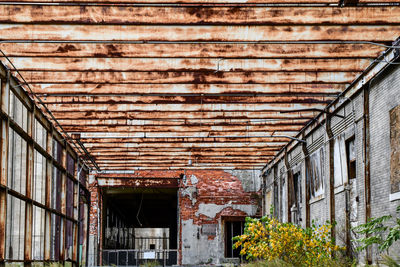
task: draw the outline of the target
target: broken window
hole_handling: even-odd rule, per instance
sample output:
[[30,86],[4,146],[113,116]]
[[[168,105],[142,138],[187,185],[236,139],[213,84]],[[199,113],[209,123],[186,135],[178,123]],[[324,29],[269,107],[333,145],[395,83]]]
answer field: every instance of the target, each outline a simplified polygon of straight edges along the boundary
[[391,187],[390,192],[391,194],[400,193],[400,105],[390,111],[390,142],[391,148],[390,171],[390,181]]
[[312,197],[316,197],[322,195],[324,192],[324,183],[323,179],[324,173],[324,148],[322,147],[310,155],[309,160],[309,168],[307,168],[307,172],[310,195]]
[[347,168],[346,149],[345,140],[343,135],[338,135],[334,140],[334,187],[338,187],[346,183],[347,183]]

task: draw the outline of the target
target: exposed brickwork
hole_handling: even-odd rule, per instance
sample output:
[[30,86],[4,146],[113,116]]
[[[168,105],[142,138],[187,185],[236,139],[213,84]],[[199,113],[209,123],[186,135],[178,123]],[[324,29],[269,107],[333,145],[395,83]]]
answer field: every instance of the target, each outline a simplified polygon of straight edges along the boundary
[[[180,188],[186,188],[194,185],[197,189],[196,201],[193,206],[193,203],[189,196],[185,195],[180,195],[180,213],[182,221],[192,219],[194,224],[215,223],[223,216],[247,216],[244,212],[239,210],[235,210],[230,207],[225,208],[214,217],[210,218],[204,215],[196,215],[201,204],[209,204],[224,205],[228,204],[235,205],[258,205],[259,194],[245,192],[239,179],[236,177],[226,172],[219,170],[203,170],[199,171],[186,171],[187,182],[186,186],[181,180]],[[190,178],[193,174],[198,180],[197,184],[193,185]]]
[[90,192],[91,198],[90,212],[89,225],[89,234],[92,235],[97,235],[98,225],[98,210],[100,207],[100,201],[101,201],[99,192],[99,188],[97,184],[97,183],[96,179],[94,182],[90,183],[88,188]]

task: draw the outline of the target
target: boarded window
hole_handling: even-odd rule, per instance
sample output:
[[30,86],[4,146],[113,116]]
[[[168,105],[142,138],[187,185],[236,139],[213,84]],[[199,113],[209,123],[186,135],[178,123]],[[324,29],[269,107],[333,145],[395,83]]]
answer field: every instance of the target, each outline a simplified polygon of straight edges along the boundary
[[321,148],[310,155],[309,159],[310,165],[309,163],[309,168],[307,168],[307,172],[308,180],[310,195],[312,197],[316,197],[322,195],[324,192],[324,178],[323,180],[324,172],[324,149],[322,146]]
[[400,105],[390,111],[390,129],[391,151],[391,156],[390,169],[391,173],[390,177],[391,187],[391,194],[395,193],[400,192]]
[[337,187],[347,183],[347,168],[346,151],[345,140],[343,135],[341,135],[334,139],[334,186]]

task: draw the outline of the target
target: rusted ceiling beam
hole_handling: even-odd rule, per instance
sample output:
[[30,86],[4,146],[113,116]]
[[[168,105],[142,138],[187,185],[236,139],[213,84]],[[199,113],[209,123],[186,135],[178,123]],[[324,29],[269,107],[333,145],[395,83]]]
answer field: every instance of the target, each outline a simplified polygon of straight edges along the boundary
[[99,149],[116,148],[126,148],[124,149],[133,148],[165,148],[169,147],[184,148],[194,148],[199,147],[197,148],[222,147],[220,148],[227,147],[231,148],[236,147],[264,147],[277,148],[285,145],[288,142],[280,142],[276,141],[266,142],[248,142],[244,141],[241,143],[221,143],[213,142],[191,143],[131,143],[85,143],[85,147],[89,150],[93,148]]
[[[133,5],[138,4],[142,6],[147,4],[151,5],[167,5],[190,6],[195,7],[201,5],[205,5],[209,6],[213,5],[218,6],[222,6],[226,5],[233,6],[261,5],[265,4],[288,5],[311,5],[315,4],[319,6],[322,4],[336,4],[339,2],[336,0],[268,0],[245,0],[247,1],[239,0],[149,0],[145,1],[141,0],[126,0],[122,1],[114,0],[106,0],[104,1],[94,0],[29,0],[18,0],[18,2],[41,3],[49,3],[53,4],[58,3],[69,3],[67,4],[75,3],[79,4],[86,3],[90,3],[96,5],[118,4],[121,5]],[[394,0],[360,0],[360,3],[399,3]],[[8,0],[0,0],[0,2],[11,2]]]
[[[18,70],[25,71],[159,71],[177,72],[196,71],[209,72],[214,71],[229,72],[262,71],[352,71],[363,71],[372,61],[368,59],[348,59],[344,58],[332,59],[223,59],[225,60],[215,58],[211,59],[185,58],[170,58],[166,59],[160,58],[79,58],[60,58],[12,57],[10,59]],[[6,63],[12,70],[11,65]]]
[[122,163],[106,164],[105,163],[101,164],[101,169],[104,170],[110,169],[115,170],[119,169],[122,170],[126,170],[138,168],[143,169],[148,169],[148,167],[162,167],[165,169],[189,168],[198,169],[196,168],[203,167],[209,169],[217,168],[224,169],[229,169],[229,167],[235,168],[250,169],[257,168],[261,169],[264,163],[231,163],[227,162],[221,163],[201,163],[191,166],[186,163],[173,163],[175,164],[167,163],[158,163],[153,161],[153,162],[146,163],[126,164]]
[[[146,165],[147,164],[157,165],[170,164],[170,166],[174,166],[176,164],[186,165],[187,167],[188,163],[187,160],[166,160],[168,159],[163,160],[161,159],[156,162],[153,160],[136,160],[114,161],[104,161],[99,163],[100,166],[104,164],[110,166],[110,165],[117,166],[128,166],[142,164]],[[196,164],[219,164],[223,163],[230,164],[255,164],[264,163],[265,165],[266,160],[262,159],[256,160],[243,160],[223,159],[220,159],[216,160],[198,160]]]
[[115,97],[111,96],[81,97],[45,97],[43,102],[49,105],[52,104],[87,104],[94,105],[92,104],[101,105],[115,105],[122,104],[126,105],[135,104],[208,104],[216,103],[214,104],[233,103],[249,104],[256,103],[254,104],[268,103],[323,103],[328,104],[334,99],[336,95],[302,95],[290,95],[274,96],[131,96]]
[[162,120],[173,119],[187,119],[194,120],[211,119],[209,120],[218,119],[295,119],[312,119],[316,114],[316,112],[282,113],[273,111],[269,112],[269,111],[264,112],[260,111],[244,111],[238,112],[222,111],[196,112],[192,111],[188,112],[180,112],[168,111],[154,112],[150,111],[146,112],[131,112],[127,113],[122,111],[120,112],[107,111],[89,112],[70,112],[53,110],[52,112],[59,120],[80,120],[113,119],[134,119],[141,120],[152,119],[156,120],[158,119]]
[[171,84],[184,83],[182,84],[192,83],[197,84],[202,83],[207,84],[222,83],[233,84],[237,83],[264,84],[284,83],[289,84],[296,83],[315,83],[346,84],[351,83],[360,72],[266,72],[168,72],[91,72],[57,72],[21,71],[20,73],[28,83],[33,84],[42,83],[46,84],[53,83],[75,83],[80,84],[84,83],[101,84]]
[[115,154],[120,153],[125,154],[130,152],[134,153],[138,152],[143,153],[164,152],[170,153],[183,152],[190,152],[194,153],[196,152],[200,153],[207,152],[231,153],[234,154],[242,152],[257,152],[274,151],[278,150],[283,146],[272,146],[274,145],[266,146],[255,147],[247,146],[241,146],[240,152],[238,150],[238,146],[230,146],[227,143],[225,147],[216,147],[217,145],[213,147],[206,147],[204,144],[203,147],[192,146],[180,147],[158,147],[157,150],[154,150],[154,147],[148,147],[132,148],[124,150],[113,148],[90,148],[91,153],[104,153],[109,152]]
[[[275,24],[279,25],[286,24],[383,24],[393,24],[400,23],[400,11],[398,7],[366,7],[350,8],[328,7],[236,7],[172,7],[158,6],[146,7],[138,6],[134,7],[114,6],[55,5],[0,5],[0,23],[37,23],[96,24],[121,24],[125,25],[168,24],[177,24],[181,25],[192,24],[240,25]],[[347,2],[351,1],[355,5],[359,0],[341,0]]]
[[119,158],[136,156],[153,157],[168,157],[172,155],[175,156],[190,156],[195,157],[202,156],[219,157],[228,156],[226,157],[235,156],[250,156],[254,157],[265,156],[274,156],[277,152],[279,148],[266,150],[264,149],[257,149],[253,148],[242,151],[236,148],[235,151],[224,151],[220,149],[215,151],[215,148],[210,151],[194,151],[190,151],[189,149],[177,151],[160,151],[152,150],[132,152],[133,151],[122,151],[118,152],[112,151],[93,151],[92,154],[95,158],[100,157],[104,157]]
[[304,41],[327,40],[360,41],[373,41],[377,42],[388,41],[393,41],[395,35],[397,37],[400,31],[400,26],[396,25],[392,26],[386,25],[360,26],[356,25],[346,26],[327,26],[323,25],[317,26],[310,25],[304,26],[206,26],[142,26],[130,25],[126,26],[116,25],[57,25],[17,24],[0,24],[1,40],[61,40],[68,41],[78,40],[87,41],[94,40],[127,41],[229,41]]
[[274,142],[272,141],[281,142],[285,142],[290,141],[290,139],[281,137],[276,138],[266,137],[259,137],[237,138],[216,138],[210,137],[208,138],[86,138],[80,139],[82,143],[88,144],[92,143],[96,144],[115,143],[121,143],[119,144],[128,143],[182,143],[189,142],[194,144],[197,143],[209,142],[222,143],[236,143],[259,142]]
[[[143,132],[121,133],[115,132],[111,133],[107,132],[98,132],[84,133],[80,133],[81,138],[130,138],[134,137],[145,138],[154,138],[170,136],[174,138],[181,137],[197,137],[197,138],[201,137],[224,136],[241,136],[245,137],[252,136],[257,136],[272,135],[267,133],[262,131],[258,132],[253,131],[254,135],[248,132],[226,132],[214,131],[212,132],[199,132],[195,133],[191,132],[178,132],[174,133],[164,132]],[[295,136],[291,134],[297,134],[290,131],[283,131],[278,134],[274,134],[273,136],[279,137],[286,136]]]
[[100,131],[105,132],[205,132],[218,131],[225,132],[236,131],[249,132],[249,133],[257,131],[277,132],[284,131],[299,131],[304,125],[265,125],[254,125],[248,126],[244,125],[236,126],[209,126],[205,125],[201,126],[153,126],[149,125],[143,126],[122,126],[108,125],[106,126],[63,126],[65,131],[74,133],[89,132],[96,132]]
[[84,105],[68,103],[69,104],[49,104],[47,105],[50,110],[64,111],[69,112],[79,112],[113,111],[119,112],[120,111],[126,112],[147,111],[178,111],[182,112],[189,111],[199,112],[216,111],[270,111],[280,112],[281,111],[312,108],[323,108],[326,106],[322,104],[306,103],[276,103],[244,104],[238,103],[232,104],[228,103],[216,104],[187,103],[181,104],[118,104],[102,105],[86,103]]
[[298,93],[309,94],[323,93],[330,94],[336,94],[341,92],[346,88],[347,84],[228,84],[142,84],[36,84],[32,86],[33,90],[36,94],[49,95],[53,94],[62,95],[81,95],[100,95],[104,94],[113,95],[157,95],[165,95],[172,94],[176,95],[195,94],[199,95],[216,94],[294,94]]
[[[199,159],[214,159],[229,158],[238,160],[243,159],[256,159],[263,158],[261,159],[269,158],[273,158],[273,153],[269,152],[268,151],[269,155],[265,154],[261,155],[250,155],[247,157],[242,156],[244,155],[200,155],[202,154],[197,155],[193,155],[186,153],[186,155],[173,155],[170,157],[168,157],[168,159],[175,160],[186,160],[190,159],[194,160]],[[127,155],[126,158],[124,155],[123,159],[127,159],[127,160],[131,159],[135,160],[136,159],[157,160],[160,159],[167,158],[166,155],[159,155],[153,154],[155,155],[141,155],[131,156]],[[114,160],[112,161],[120,160],[122,157],[119,155],[107,155],[103,156],[99,156],[95,157],[97,163],[98,162],[109,160]]]
[[300,43],[292,44],[242,44],[238,43],[234,44],[214,43],[215,44],[204,43],[192,44],[194,43],[158,44],[145,43],[141,44],[127,44],[121,43],[107,44],[73,43],[33,43],[0,43],[0,49],[4,51],[10,57],[94,57],[98,58],[105,57],[149,58],[182,58],[186,57],[195,58],[294,58],[334,58],[338,57],[343,58],[376,58],[385,48],[370,44],[304,44]]
[[215,126],[236,125],[265,125],[263,126],[272,125],[303,125],[309,121],[308,119],[284,120],[275,120],[267,121],[269,120],[259,121],[241,120],[239,121],[223,119],[225,120],[200,120],[190,121],[182,120],[178,121],[164,120],[129,120],[119,119],[117,120],[83,120],[79,121],[71,120],[63,121],[65,120],[58,120],[61,125],[66,126],[95,126],[118,125],[122,125],[131,126],[131,127],[148,125],[151,126],[182,126],[211,125]]

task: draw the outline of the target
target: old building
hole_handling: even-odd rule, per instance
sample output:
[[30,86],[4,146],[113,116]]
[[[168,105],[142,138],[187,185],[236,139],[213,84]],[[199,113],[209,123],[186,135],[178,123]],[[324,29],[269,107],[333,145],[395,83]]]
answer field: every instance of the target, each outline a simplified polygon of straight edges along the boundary
[[68,266],[137,265],[153,260],[165,265],[215,265],[240,262],[239,251],[232,249],[232,237],[242,233],[245,217],[272,214],[283,220],[306,226],[313,222],[338,221],[333,234],[361,262],[378,261],[377,252],[355,253],[354,233],[351,228],[377,216],[394,213],[399,203],[400,68],[399,64],[400,2],[393,0],[129,0],[32,0],[0,1],[1,163],[0,196],[0,266],[64,265]]

